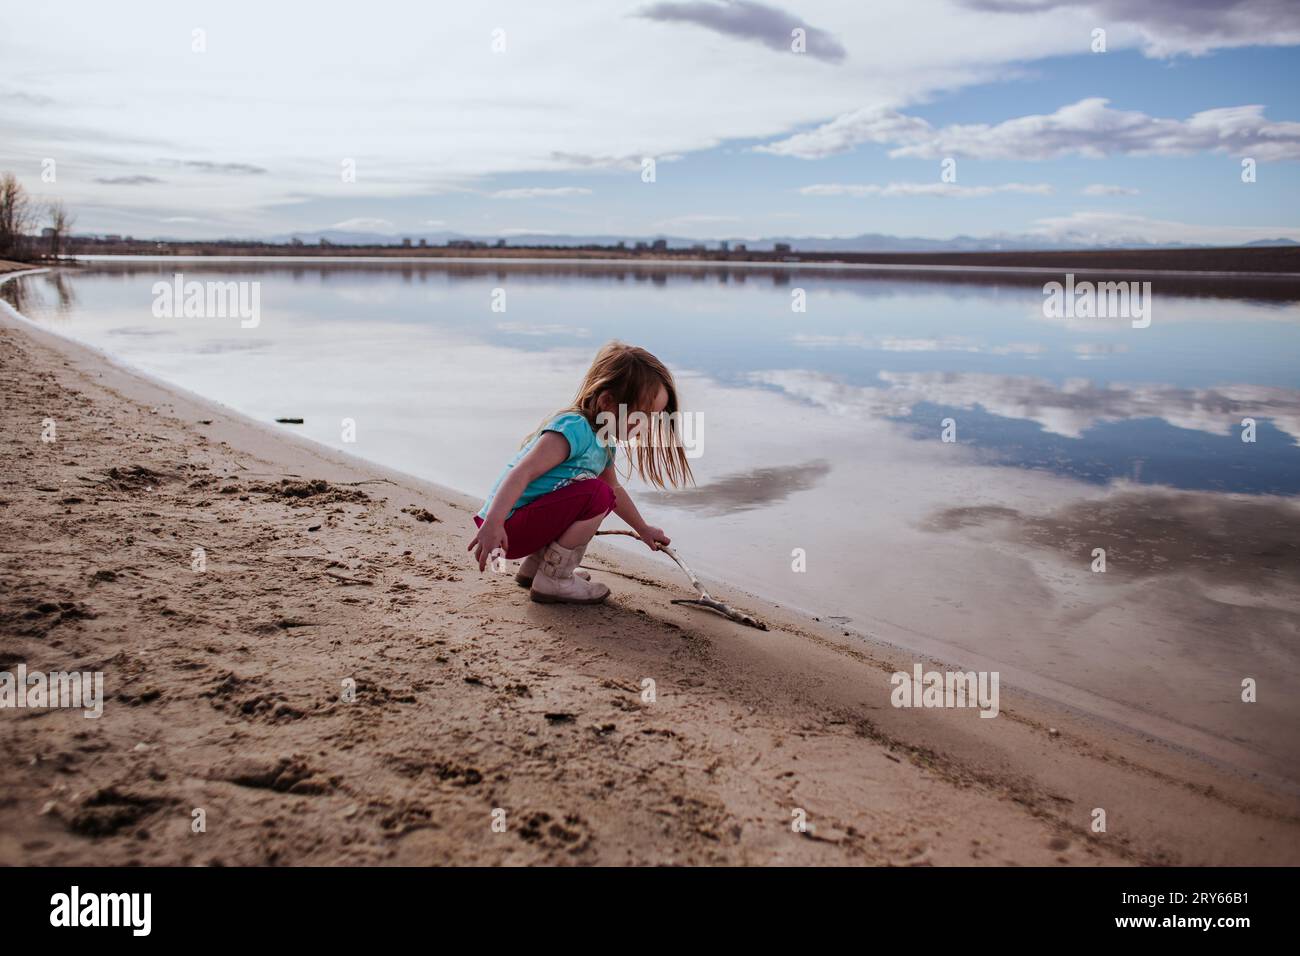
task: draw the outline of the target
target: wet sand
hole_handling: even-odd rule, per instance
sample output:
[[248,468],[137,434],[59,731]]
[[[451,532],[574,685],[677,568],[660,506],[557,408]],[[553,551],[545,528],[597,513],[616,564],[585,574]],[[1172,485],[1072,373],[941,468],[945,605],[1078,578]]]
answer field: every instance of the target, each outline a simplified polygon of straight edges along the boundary
[[[690,595],[668,562],[597,543],[588,561],[615,594],[603,608],[533,605],[507,574],[479,575],[464,555],[476,501],[268,428],[116,365],[103,354],[32,327],[0,305],[0,440],[6,462],[0,496],[0,669],[103,670],[109,699],[98,721],[64,710],[0,710],[0,753],[11,770],[0,783],[0,864],[788,863],[793,864],[1294,864],[1300,860],[1300,802],[1293,792],[1006,686],[996,720],[973,711],[892,708],[889,675],[916,662],[882,634],[875,643],[710,581],[715,594],[767,621],[765,634],[668,601]],[[948,518],[966,527],[1000,516],[960,514]],[[1106,810],[1107,833],[1092,833],[1093,808]],[[57,442],[40,441],[44,419],[57,422]],[[191,832],[195,809],[204,811],[207,832]],[[205,551],[206,571],[191,570],[196,547]],[[806,832],[790,825],[804,811]]]

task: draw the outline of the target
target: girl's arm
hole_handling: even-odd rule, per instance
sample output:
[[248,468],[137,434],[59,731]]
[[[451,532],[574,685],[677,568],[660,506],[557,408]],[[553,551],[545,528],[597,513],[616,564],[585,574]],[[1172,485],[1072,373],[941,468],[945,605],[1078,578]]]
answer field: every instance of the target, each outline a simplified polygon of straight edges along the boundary
[[511,469],[498,488],[481,527],[466,549],[474,551],[482,573],[493,552],[499,548],[503,551],[508,550],[508,542],[504,527],[506,517],[526,488],[533,480],[565,461],[571,453],[567,439],[557,432],[544,432],[525,456]]
[[647,524],[642,517],[627,491],[619,483],[616,470],[612,464],[600,476],[614,491],[616,504],[613,512],[627,523],[643,542],[653,550],[659,550],[661,545],[667,545],[672,542],[661,529]]

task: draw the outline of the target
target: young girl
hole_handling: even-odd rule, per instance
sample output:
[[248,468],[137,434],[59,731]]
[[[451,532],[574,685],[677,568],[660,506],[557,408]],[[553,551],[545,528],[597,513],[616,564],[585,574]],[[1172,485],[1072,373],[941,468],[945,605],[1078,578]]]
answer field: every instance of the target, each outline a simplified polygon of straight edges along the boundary
[[611,510],[625,521],[653,551],[671,542],[662,529],[647,524],[618,480],[614,454],[617,443],[626,443],[640,477],[659,488],[683,485],[692,475],[677,429],[678,398],[672,375],[660,360],[645,350],[611,341],[598,352],[571,405],[545,422],[525,443],[500,476],[475,520],[479,530],[467,549],[475,552],[481,573],[498,548],[510,559],[525,558],[515,579],[536,602],[600,603],[610,591],[578,568],[588,543]]

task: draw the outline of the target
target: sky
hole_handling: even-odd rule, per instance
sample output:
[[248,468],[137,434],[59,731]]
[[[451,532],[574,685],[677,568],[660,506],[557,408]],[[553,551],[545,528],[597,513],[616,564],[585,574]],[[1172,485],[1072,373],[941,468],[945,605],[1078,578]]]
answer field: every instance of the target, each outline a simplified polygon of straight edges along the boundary
[[415,236],[445,232],[504,237],[526,233],[744,239],[777,236],[1034,237],[1053,241],[1233,243],[1300,236],[1300,1],[1281,0],[899,0],[795,2],[597,0],[276,4],[134,0],[128,6],[70,1],[12,6],[0,37],[0,171],[12,171],[39,201],[61,199],[76,216],[75,232],[182,238],[267,238],[332,229]]

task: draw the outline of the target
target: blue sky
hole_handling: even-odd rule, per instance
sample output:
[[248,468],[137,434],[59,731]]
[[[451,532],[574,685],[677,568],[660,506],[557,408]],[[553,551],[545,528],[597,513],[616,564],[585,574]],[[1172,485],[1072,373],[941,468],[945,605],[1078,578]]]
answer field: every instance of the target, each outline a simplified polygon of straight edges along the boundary
[[[130,23],[93,3],[16,10],[0,43],[0,169],[13,171],[40,198],[62,198],[78,215],[78,230],[152,236],[262,236],[335,228],[403,235],[443,232],[507,236],[520,232],[750,238],[775,235],[1032,236],[1109,241],[1233,242],[1300,234],[1300,6],[1241,0],[1216,3],[1041,0],[883,0],[879,3],[571,2],[550,7],[504,1],[462,7],[392,2],[320,5],[312,16],[242,2],[178,5],[146,1]],[[1257,158],[1257,182],[1241,182],[1241,157]],[[805,52],[788,49],[792,24],[807,32]],[[956,183],[941,183],[941,161],[956,159]],[[643,157],[656,158],[656,182],[641,181]],[[1106,52],[1090,51],[1097,28],[1106,29]],[[345,159],[356,161],[354,183],[339,176]]]

